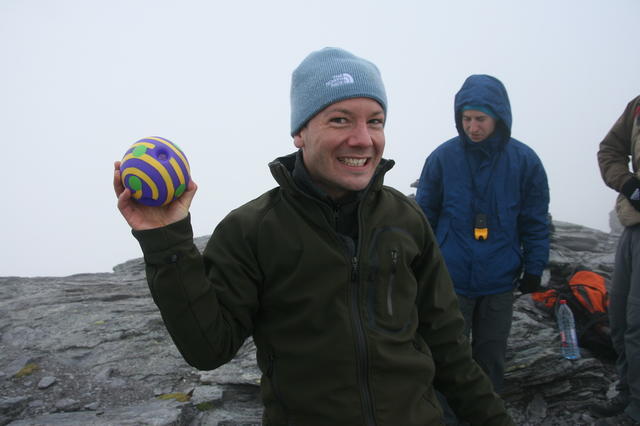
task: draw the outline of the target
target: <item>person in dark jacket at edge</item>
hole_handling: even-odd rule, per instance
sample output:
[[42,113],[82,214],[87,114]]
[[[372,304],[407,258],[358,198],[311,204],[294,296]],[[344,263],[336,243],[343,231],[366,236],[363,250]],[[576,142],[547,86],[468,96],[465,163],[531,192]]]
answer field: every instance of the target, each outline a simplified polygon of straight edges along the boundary
[[[506,348],[512,322],[514,291],[517,287],[524,294],[541,289],[541,277],[549,257],[549,235],[548,216],[549,194],[546,174],[540,159],[530,147],[511,137],[512,117],[509,99],[504,84],[490,75],[471,75],[466,79],[454,99],[454,115],[458,135],[437,147],[426,159],[417,187],[416,200],[425,213],[433,230],[452,279],[465,322],[465,336],[471,336],[473,357],[489,376],[496,392],[502,392]],[[447,402],[439,395],[445,411],[446,424],[458,424],[458,420],[448,408]]]
[[433,386],[445,394],[458,415],[477,425],[513,425],[501,398],[494,392],[487,376],[472,358],[461,315],[447,269],[426,218],[414,201],[382,183],[384,175],[395,163],[383,158],[387,100],[379,69],[372,63],[339,48],[327,48],[310,53],[292,73],[291,93],[291,133],[297,152],[275,159],[268,167],[279,186],[229,213],[215,229],[202,255],[194,245],[189,208],[198,186],[192,182],[183,196],[165,207],[148,207],[136,203],[120,181],[119,162],[115,162],[114,184],[119,209],[142,247],[149,289],[175,345],[189,364],[201,370],[212,370],[231,360],[245,340],[251,335],[256,345],[265,425],[338,425],[419,426],[442,424],[442,413]]
[[617,353],[616,368],[619,380],[616,386],[619,394],[604,404],[594,404],[591,408],[592,412],[602,418],[597,421],[595,425],[640,425],[640,273],[640,189],[640,95],[629,102],[621,115],[599,145],[597,156],[600,171],[605,184],[619,193],[616,203],[616,214],[624,229],[618,243],[610,292],[609,316],[613,346]]

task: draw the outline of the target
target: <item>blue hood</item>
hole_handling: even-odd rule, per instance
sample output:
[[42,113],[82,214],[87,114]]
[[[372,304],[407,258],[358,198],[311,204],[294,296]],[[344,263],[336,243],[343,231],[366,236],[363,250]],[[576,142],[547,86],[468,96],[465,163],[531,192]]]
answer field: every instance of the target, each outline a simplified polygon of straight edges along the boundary
[[505,142],[510,138],[511,134],[512,119],[510,103],[506,89],[502,83],[497,78],[487,75],[471,75],[465,81],[455,97],[454,106],[456,127],[462,139],[469,140],[464,132],[461,121],[462,109],[465,105],[480,106],[491,109],[497,116],[499,120],[496,126],[496,132],[500,132],[501,138]]

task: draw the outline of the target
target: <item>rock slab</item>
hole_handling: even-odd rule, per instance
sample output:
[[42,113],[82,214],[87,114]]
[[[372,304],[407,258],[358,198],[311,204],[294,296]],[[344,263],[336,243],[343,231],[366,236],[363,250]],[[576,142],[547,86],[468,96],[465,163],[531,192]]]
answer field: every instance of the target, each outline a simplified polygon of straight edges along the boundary
[[[113,273],[82,274],[65,277],[0,277],[0,425],[253,425],[259,425],[262,412],[259,393],[260,374],[255,363],[255,348],[249,340],[232,362],[214,371],[202,373],[186,364],[171,341],[148,291],[142,259],[134,259],[115,267]],[[588,406],[610,395],[615,375],[612,364],[583,350],[583,359],[569,362],[560,356],[558,335],[553,319],[536,307],[527,295],[516,299],[513,326],[508,348],[505,399],[510,413],[518,425],[572,425],[593,423]],[[543,281],[546,286],[554,286],[566,279],[576,267],[583,267],[611,277],[617,236],[568,223],[555,221],[550,264]],[[195,243],[202,249],[208,237],[199,237]]]

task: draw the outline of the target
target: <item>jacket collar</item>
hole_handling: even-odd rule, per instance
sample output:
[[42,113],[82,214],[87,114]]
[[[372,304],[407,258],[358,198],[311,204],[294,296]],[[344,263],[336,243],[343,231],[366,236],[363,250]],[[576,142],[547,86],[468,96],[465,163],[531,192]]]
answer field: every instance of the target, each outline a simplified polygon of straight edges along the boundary
[[[313,183],[303,163],[301,150],[278,158],[269,163],[270,170],[275,180],[283,189],[291,191],[299,191],[325,202],[331,199]],[[379,191],[383,187],[384,176],[395,164],[394,160],[382,159],[375,172],[369,184],[364,190],[353,193],[358,200],[365,196],[367,193]]]
[[504,136],[504,133],[502,128],[497,127],[495,131],[491,135],[481,142],[475,142],[469,139],[469,138],[466,134],[462,133],[461,138],[464,148],[472,152],[482,152],[488,155],[490,155],[504,148],[505,145],[509,142],[509,138]]

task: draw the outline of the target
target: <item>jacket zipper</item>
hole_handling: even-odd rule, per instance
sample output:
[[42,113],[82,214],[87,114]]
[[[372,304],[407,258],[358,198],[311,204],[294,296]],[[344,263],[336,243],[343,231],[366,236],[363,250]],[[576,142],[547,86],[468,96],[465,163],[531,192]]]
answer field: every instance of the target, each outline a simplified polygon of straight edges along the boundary
[[366,425],[374,426],[376,425],[371,394],[370,385],[368,378],[368,356],[366,344],[364,328],[358,307],[359,296],[358,275],[358,259],[355,255],[351,261],[352,266],[351,275],[351,305],[353,322],[356,335],[357,367],[359,379],[361,396],[363,400],[365,421]]
[[390,253],[391,255],[391,271],[387,291],[387,303],[388,313],[390,317],[393,317],[393,292],[395,284],[395,280],[396,272],[398,257],[398,252],[396,249],[392,249]]
[[288,409],[285,403],[281,393],[276,379],[275,370],[275,357],[273,354],[269,354],[268,359],[269,359],[268,376],[270,377],[271,385],[274,395],[276,399],[281,405],[287,419],[287,424],[289,424],[289,414]]

